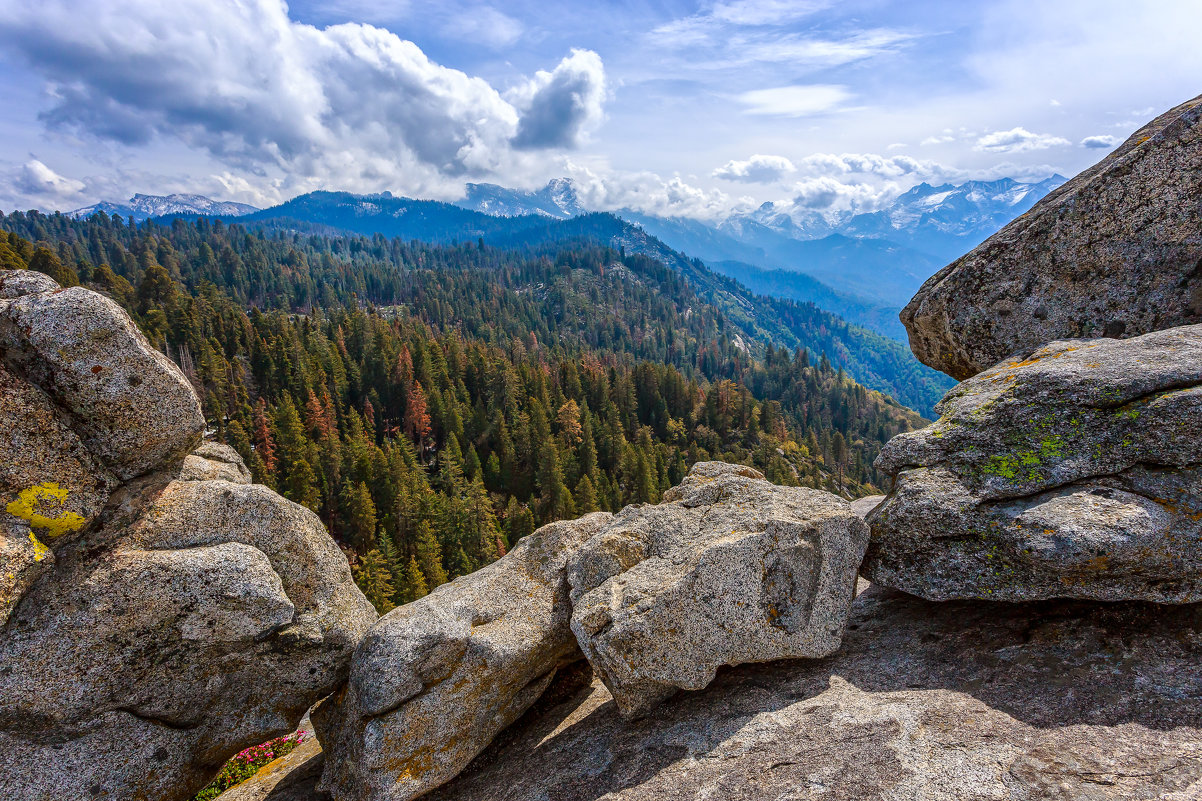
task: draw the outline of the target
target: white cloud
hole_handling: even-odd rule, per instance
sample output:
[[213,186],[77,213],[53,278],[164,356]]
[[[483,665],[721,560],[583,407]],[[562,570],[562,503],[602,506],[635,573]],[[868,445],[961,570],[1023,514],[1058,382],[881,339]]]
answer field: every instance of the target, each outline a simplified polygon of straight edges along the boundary
[[905,155],[886,156],[870,153],[860,154],[856,153],[832,154],[816,153],[797,161],[797,170],[810,175],[828,175],[832,176],[862,174],[893,178],[910,175],[927,178],[942,178],[954,175],[957,171],[930,160],[921,160]]
[[752,35],[738,35],[727,38],[730,53],[719,63],[722,67],[752,62],[787,63],[795,67],[803,65],[833,67],[881,55],[894,50],[896,46],[914,40],[914,35],[886,29],[863,31],[845,39],[821,38],[806,34],[757,33]]
[[1112,148],[1118,144],[1120,140],[1116,137],[1111,135],[1095,135],[1085,137],[1080,143],[1082,147],[1094,149],[1108,149]]
[[442,28],[443,34],[460,40],[480,43],[498,49],[514,44],[524,34],[524,27],[518,20],[494,8],[487,6],[477,6],[452,13]]
[[86,15],[71,0],[52,0],[36,5],[0,1],[0,44],[45,77],[53,106],[41,116],[47,126],[135,146],[174,139],[208,154],[234,171],[259,176],[287,176],[282,188],[303,191],[325,185],[361,190],[400,189],[409,194],[450,196],[465,177],[546,164],[533,151],[573,147],[601,115],[605,74],[599,56],[575,50],[551,72],[540,72],[508,100],[483,79],[432,62],[417,45],[381,28],[351,23],[319,28],[290,20],[284,0],[137,0],[91,4]]
[[714,19],[741,25],[771,25],[799,20],[830,7],[835,3],[831,0],[721,0],[713,5],[708,16]]
[[1054,135],[1033,133],[1022,127],[1016,127],[1010,130],[995,132],[983,135],[977,141],[974,150],[1002,153],[1007,152],[1023,152],[1035,150],[1041,150],[1070,144],[1069,140]]
[[830,111],[849,99],[851,95],[845,87],[836,85],[808,85],[806,86],[787,86],[748,91],[739,96],[739,100],[749,107],[746,113],[798,117]]
[[510,98],[522,113],[513,142],[520,150],[553,147],[574,147],[588,130],[596,126],[602,119],[606,88],[604,68],[600,58],[594,51],[574,50],[552,72],[540,71],[524,86],[510,94]]
[[830,177],[822,177],[803,180],[794,185],[792,204],[798,208],[812,210],[840,210],[845,209],[868,210],[877,206],[884,197],[890,197],[899,193],[897,186],[891,186],[878,188],[866,183],[845,183]]
[[750,183],[769,183],[777,181],[786,175],[797,171],[794,165],[787,157],[757,154],[744,161],[730,161],[712,172],[712,176],[726,180]]
[[591,168],[568,160],[564,169],[576,185],[579,198],[586,208],[605,211],[631,209],[650,214],[671,217],[686,217],[715,221],[724,218],[732,208],[751,204],[749,199],[734,200],[719,190],[708,190],[692,185],[678,175],[666,179],[652,172],[617,172],[604,168]]
[[86,187],[83,182],[62,176],[39,160],[33,159],[24,164],[17,173],[14,182],[17,188],[31,195],[42,195],[67,199],[78,196]]

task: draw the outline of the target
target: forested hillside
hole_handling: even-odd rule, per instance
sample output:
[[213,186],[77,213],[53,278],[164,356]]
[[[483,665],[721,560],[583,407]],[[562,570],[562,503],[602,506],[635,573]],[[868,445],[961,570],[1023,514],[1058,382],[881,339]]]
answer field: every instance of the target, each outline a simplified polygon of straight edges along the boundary
[[[608,213],[585,214],[569,219],[555,219],[540,215],[498,217],[440,202],[395,197],[389,194],[359,195],[343,192],[312,192],[236,221],[260,229],[339,235],[385,236],[441,244],[476,242],[507,248],[558,247],[582,239],[654,258],[680,273],[700,297],[722,310],[750,347],[757,348],[768,341],[791,350],[800,347],[827,353],[832,362],[848,371],[858,382],[886,393],[926,415],[954,382],[917,361],[904,344],[849,322],[813,304],[753,293],[737,281],[714,272],[703,262],[675,250],[642,228]],[[866,259],[880,275],[893,274],[896,266],[889,261],[888,250],[848,241],[847,264]],[[785,240],[792,246],[810,250],[818,245]],[[911,278],[906,298],[922,282]],[[802,295],[799,301],[823,300],[822,296]],[[892,318],[889,330],[896,334],[900,328]],[[863,278],[865,266],[857,263],[855,271]]]
[[537,525],[560,518],[659,498],[697,460],[712,458],[754,464],[776,482],[827,488],[848,495],[868,493],[882,480],[870,464],[884,441],[921,423],[918,415],[857,384],[823,357],[766,346],[756,355],[722,309],[700,298],[680,272],[654,259],[577,240],[496,248],[477,243],[441,246],[384,239],[253,231],[203,220],[131,226],[103,215],[84,221],[32,213],[0,216],[0,226],[11,232],[0,250],[2,266],[39,269],[65,285],[81,283],[108,294],[130,311],[152,342],[177,361],[200,395],[213,436],[237,448],[259,480],[318,512],[355,560],[357,577],[378,607],[404,602],[494,559]]

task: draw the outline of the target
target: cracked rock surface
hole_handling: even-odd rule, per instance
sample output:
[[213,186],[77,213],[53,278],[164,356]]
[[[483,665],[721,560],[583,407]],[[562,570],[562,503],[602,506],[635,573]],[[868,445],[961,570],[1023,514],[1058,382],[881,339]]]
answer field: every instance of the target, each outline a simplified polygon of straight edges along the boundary
[[1062,597],[1108,601],[1143,600],[1165,603],[1202,602],[1202,324],[1155,332],[1130,339],[1069,340],[1051,343],[1026,357],[1005,361],[957,386],[936,407],[941,417],[928,428],[895,437],[882,451],[876,464],[896,479],[888,498],[867,515],[873,534],[861,573],[871,581],[935,600],[969,598],[1015,601]]
[[646,713],[680,689],[697,690],[707,686],[721,666],[786,658],[826,656],[838,649],[869,528],[846,501],[823,491],[773,485],[753,468],[717,462],[696,463],[680,486],[666,492],[662,504],[629,506],[570,558],[568,572],[572,602],[572,629],[594,671],[609,688],[623,714],[631,718]]
[[901,314],[914,353],[921,361],[958,379],[967,378],[1013,354],[1030,351],[1049,341],[1085,337],[1129,337],[1157,330],[1202,322],[1202,123],[1202,95],[1172,109],[1139,130],[1109,156],[1053,192],[976,249],[929,278]]
[[[783,661],[724,669],[706,690],[681,694],[645,719],[625,721],[602,682],[574,686],[566,670],[543,699],[455,779],[424,797],[430,801],[1059,801],[1196,801],[1202,793],[1202,606],[1054,601],[1002,604],[983,601],[932,602],[876,586],[856,597],[841,649],[827,659]],[[282,801],[325,801],[303,767]]]
[[565,564],[569,555],[613,518],[609,513],[595,513],[573,521],[552,522],[520,540],[507,555],[473,573],[443,585],[425,597],[389,612],[373,627],[355,651],[348,686],[314,710],[313,721],[327,755],[321,786],[340,801],[409,801],[453,778],[505,728],[537,701],[562,666],[582,658],[569,626],[570,612]]
[[190,797],[237,751],[292,730],[309,706],[343,682],[354,645],[375,619],[374,610],[353,584],[347,562],[315,515],[251,480],[238,454],[225,446],[198,443],[204,424],[198,399],[177,367],[148,344],[125,313],[108,299],[84,289],[61,290],[43,275],[0,271],[0,596],[0,798],[30,800],[176,801]]
[[699,801],[911,801],[1194,801],[1202,787],[1202,691],[1197,668],[1202,659],[1202,607],[1160,607],[1144,603],[1097,604],[1069,601],[1005,604],[974,601],[935,603],[876,586],[856,598],[841,651],[825,660],[787,661],[725,669],[706,690],[679,696],[646,720],[624,721],[605,688],[596,682],[566,702],[522,721],[505,742],[487,752],[455,781],[428,796],[429,801]]

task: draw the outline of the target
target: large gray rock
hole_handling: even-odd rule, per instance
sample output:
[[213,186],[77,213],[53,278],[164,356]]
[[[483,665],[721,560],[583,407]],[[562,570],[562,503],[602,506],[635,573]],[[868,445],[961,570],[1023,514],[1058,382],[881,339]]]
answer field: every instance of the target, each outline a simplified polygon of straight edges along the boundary
[[185,457],[180,475],[181,480],[199,481],[204,480],[219,480],[248,485],[253,480],[250,472],[237,452],[231,446],[214,442],[202,442],[194,452]]
[[[650,717],[632,722],[622,719],[607,690],[598,681],[563,702],[533,711],[508,730],[458,778],[426,796],[429,801],[845,801],[1195,801],[1202,796],[1202,698],[1197,669],[1202,659],[1202,606],[1159,607],[1140,603],[1098,604],[1070,601],[1006,604],[979,601],[931,602],[876,587],[855,599],[841,650],[829,658],[747,665],[722,671],[708,689],[679,697]],[[319,801],[310,778],[306,794],[295,784],[287,801]]]
[[1168,603],[1202,602],[1202,357],[1202,324],[1157,332],[1130,339],[1071,340],[1049,344],[1025,359],[1005,362],[960,384],[936,407],[942,417],[928,428],[895,437],[882,451],[876,464],[897,479],[888,499],[867,516],[873,534],[862,571],[868,580],[932,599],[981,598],[1010,601],[1062,597],[1110,601],[1134,599]]
[[146,473],[167,462],[181,459],[196,446],[205,427],[198,398],[180,370],[166,357],[151,347],[122,309],[106,297],[80,287],[26,295],[0,301],[0,362],[51,397],[90,451],[122,481]]
[[376,616],[352,581],[347,563],[315,515],[262,487],[219,482],[176,482],[144,492],[155,497],[134,524],[96,535],[99,543],[113,537],[111,546],[98,552],[82,540],[59,549],[55,566],[23,598],[0,637],[0,797],[37,801],[64,798],[130,799],[186,799],[234,752],[291,731],[310,705],[344,681],[352,650]]
[[1035,349],[1043,343],[1066,338],[1131,336],[1202,321],[1202,96],[1174,108],[1142,128],[1105,159],[1056,190],[979,247],[930,278],[901,313],[914,353],[925,363],[959,379],[967,378],[1011,355]]
[[694,466],[682,484],[664,494],[664,504],[626,507],[604,530],[585,543],[569,561],[573,632],[595,672],[607,684],[624,716],[638,717],[680,689],[696,690],[707,686],[721,666],[797,657],[824,657],[838,649],[869,529],[846,501],[822,491],[774,486],[751,468],[708,461]]
[[391,611],[374,626],[355,652],[348,686],[313,712],[318,735],[327,750],[322,786],[340,801],[408,801],[452,779],[505,728],[536,702],[561,666],[581,657],[571,630],[565,563],[571,553],[612,519],[609,513],[595,513],[579,519],[548,524],[522,540],[506,556],[476,572],[445,584],[424,598]]
[[176,367],[148,345],[122,310],[86,289],[55,290],[42,278],[17,272],[0,274],[0,515],[0,798],[34,801],[68,798],[173,801],[188,798],[235,752],[292,730],[306,709],[345,680],[352,649],[377,616],[353,583],[345,559],[315,515],[260,486],[254,486],[235,451],[209,443],[187,458],[203,427],[199,401]]

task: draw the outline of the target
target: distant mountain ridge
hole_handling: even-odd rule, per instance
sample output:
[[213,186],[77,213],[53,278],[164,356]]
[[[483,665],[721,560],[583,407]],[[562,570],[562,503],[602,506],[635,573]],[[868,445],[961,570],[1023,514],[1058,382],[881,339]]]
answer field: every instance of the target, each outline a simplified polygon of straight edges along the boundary
[[455,204],[463,208],[495,216],[510,217],[528,215],[541,215],[558,219],[568,219],[588,212],[579,199],[574,182],[567,178],[558,178],[552,180],[540,190],[532,191],[513,189],[490,183],[470,183],[466,185],[467,196]]
[[84,219],[102,211],[111,216],[130,217],[139,222],[155,217],[174,215],[197,215],[239,217],[258,211],[257,207],[242,203],[216,200],[198,194],[172,194],[164,196],[157,195],[135,194],[126,204],[119,204],[106,201],[72,211],[66,212],[66,216],[76,219]]
[[862,384],[882,391],[923,414],[930,415],[934,404],[951,385],[950,380],[918,363],[903,345],[821,309],[755,294],[734,279],[708,267],[701,259],[689,258],[639,226],[608,213],[591,213],[564,219],[540,212],[510,217],[491,215],[450,203],[399,197],[386,193],[370,195],[317,191],[230,221],[288,232],[334,235],[349,233],[434,243],[485,244],[503,248],[554,245],[579,241],[599,243],[656,259],[687,279],[699,296],[723,310],[733,324],[730,336],[751,350],[771,344],[791,350],[804,346],[816,355],[823,353]]

